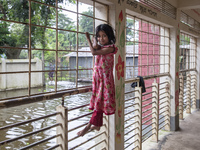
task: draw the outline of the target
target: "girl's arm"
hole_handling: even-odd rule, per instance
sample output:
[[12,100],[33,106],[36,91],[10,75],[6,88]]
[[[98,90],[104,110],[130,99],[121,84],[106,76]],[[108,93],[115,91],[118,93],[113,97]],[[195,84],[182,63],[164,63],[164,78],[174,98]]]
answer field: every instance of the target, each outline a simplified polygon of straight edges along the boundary
[[108,54],[114,52],[115,48],[114,50],[114,47],[107,47],[103,48],[100,50],[97,49],[97,50],[94,48],[90,39],[90,36],[88,32],[84,33],[86,34],[86,37],[89,44],[90,49],[93,55],[103,55]]

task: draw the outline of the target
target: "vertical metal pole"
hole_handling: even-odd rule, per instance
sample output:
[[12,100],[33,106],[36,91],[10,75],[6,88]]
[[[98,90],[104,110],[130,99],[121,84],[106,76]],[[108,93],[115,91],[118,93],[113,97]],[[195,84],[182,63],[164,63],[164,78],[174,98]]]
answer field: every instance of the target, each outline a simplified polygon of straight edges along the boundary
[[56,60],[55,64],[56,62],[55,67],[55,91],[57,91],[57,86],[58,72],[58,0],[56,0]]
[[189,73],[187,76],[187,82],[186,86],[187,90],[186,95],[186,113],[189,113],[190,115],[191,111],[191,76]]
[[58,123],[62,124],[61,125],[57,127],[57,135],[59,135],[59,134],[61,135],[57,137],[57,144],[58,144],[61,146],[56,149],[59,150],[68,150],[68,131],[67,133],[68,127],[68,109],[66,107],[59,105],[61,106],[57,106],[56,110],[58,111],[56,112],[59,112],[56,117],[57,124]]
[[136,131],[137,134],[136,139],[138,139],[136,143],[136,147],[135,150],[142,150],[142,87],[135,87],[136,92],[135,94],[135,98],[136,96],[135,102],[137,105],[136,104],[135,109],[139,110],[137,111],[136,112],[136,117],[137,115],[136,120],[137,124],[136,125],[137,130]]
[[156,83],[156,78],[154,83],[152,83],[153,88],[152,86],[152,103],[153,101],[152,106],[152,135],[153,133],[152,137],[152,140],[156,142],[158,142],[158,138],[159,124],[159,85],[160,84]]
[[179,119],[183,119],[183,102],[184,90],[183,92],[184,88],[184,81],[182,73],[179,77],[180,81],[180,86],[179,99]]
[[29,85],[28,90],[29,96],[31,93],[31,1],[29,0],[29,46],[28,50],[29,58]]

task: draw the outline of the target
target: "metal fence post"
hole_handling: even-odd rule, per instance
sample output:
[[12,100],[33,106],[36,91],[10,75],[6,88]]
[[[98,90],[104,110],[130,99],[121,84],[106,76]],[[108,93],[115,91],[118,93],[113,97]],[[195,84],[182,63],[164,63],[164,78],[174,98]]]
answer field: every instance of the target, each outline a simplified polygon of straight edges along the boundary
[[135,109],[139,110],[137,111],[136,112],[136,122],[137,122],[136,126],[137,130],[136,128],[136,135],[137,133],[136,139],[138,139],[136,143],[136,147],[135,150],[142,150],[142,87],[135,87],[136,92],[135,93],[135,98],[136,96],[135,102],[137,105],[136,104]]
[[180,79],[180,86],[179,99],[179,119],[183,119],[183,102],[184,90],[183,92],[184,88],[184,81],[182,73],[179,77]]
[[152,84],[152,93],[153,91],[152,96],[152,103],[153,101],[152,106],[152,135],[153,133],[152,137],[152,140],[156,142],[158,142],[158,138],[159,124],[159,84],[155,82],[153,83]]
[[187,90],[186,95],[186,113],[189,113],[190,115],[191,111],[191,76],[189,73],[187,76],[187,82],[186,86]]
[[192,108],[194,109],[198,108],[196,106],[197,90],[197,78],[196,74],[193,74],[191,80],[191,94],[192,104]]
[[58,144],[61,146],[56,149],[59,150],[68,150],[68,131],[67,133],[68,127],[68,112],[67,108],[61,105],[59,107],[58,105],[56,109],[58,113],[56,117],[56,119],[57,123],[61,123],[60,124],[57,128],[57,135],[61,135],[57,137],[57,144]]

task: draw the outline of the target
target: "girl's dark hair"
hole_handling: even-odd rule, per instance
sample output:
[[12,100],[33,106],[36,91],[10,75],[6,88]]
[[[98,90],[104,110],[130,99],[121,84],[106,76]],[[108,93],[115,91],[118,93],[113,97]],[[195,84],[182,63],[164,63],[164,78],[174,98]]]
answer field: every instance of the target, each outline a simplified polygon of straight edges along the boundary
[[110,25],[106,24],[101,24],[97,26],[96,29],[96,39],[97,41],[97,37],[100,35],[98,35],[99,31],[104,31],[107,36],[108,36],[109,42],[111,44],[115,44],[116,40],[113,29]]

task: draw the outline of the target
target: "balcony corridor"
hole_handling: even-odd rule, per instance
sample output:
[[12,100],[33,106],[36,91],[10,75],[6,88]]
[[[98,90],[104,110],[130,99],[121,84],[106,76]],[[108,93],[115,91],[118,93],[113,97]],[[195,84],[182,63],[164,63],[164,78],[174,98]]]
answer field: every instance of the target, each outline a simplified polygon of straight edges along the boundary
[[195,110],[190,114],[183,120],[180,120],[180,127],[179,131],[173,132],[169,132],[159,140],[159,142],[155,144],[156,143],[150,142],[148,147],[147,145],[147,148],[143,148],[146,150],[148,149],[149,150],[199,150],[200,148],[200,141],[199,143],[200,137],[200,133],[199,135],[200,127],[200,120],[199,122],[200,116],[200,112],[199,110]]

